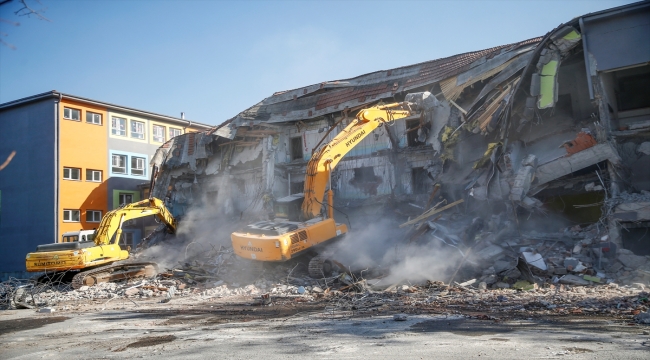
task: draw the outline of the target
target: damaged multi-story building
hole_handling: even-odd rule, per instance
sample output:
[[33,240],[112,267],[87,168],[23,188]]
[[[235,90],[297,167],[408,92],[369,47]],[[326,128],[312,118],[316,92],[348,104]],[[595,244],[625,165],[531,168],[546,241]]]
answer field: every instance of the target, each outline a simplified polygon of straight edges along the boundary
[[375,131],[348,153],[331,174],[336,207],[352,209],[399,203],[426,210],[435,191],[449,202],[464,199],[464,209],[487,222],[498,215],[518,224],[534,218],[545,228],[558,218],[571,225],[601,224],[608,232],[609,241],[642,254],[650,254],[650,93],[650,2],[640,2],[578,17],[537,38],[347,79],[320,83],[276,93],[207,132],[185,134],[167,142],[152,160],[162,168],[153,195],[166,199],[176,215],[187,213],[193,206],[211,205],[215,216],[228,218],[263,217],[271,200],[302,192],[307,162],[314,151],[331,139],[352,120],[360,109],[382,103],[402,102],[408,93],[428,91],[436,97],[435,110],[407,118]]

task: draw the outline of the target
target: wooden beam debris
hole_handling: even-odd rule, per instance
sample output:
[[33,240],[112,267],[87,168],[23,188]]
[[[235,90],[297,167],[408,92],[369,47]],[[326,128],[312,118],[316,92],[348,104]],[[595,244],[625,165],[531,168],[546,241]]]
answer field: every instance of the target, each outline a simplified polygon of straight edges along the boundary
[[437,209],[436,210],[435,206],[418,217],[414,219],[400,225],[399,224],[399,228],[402,228],[416,223],[420,221],[436,214],[443,211],[453,207],[459,204],[464,202],[464,199],[459,199],[461,200],[456,201],[441,208]]

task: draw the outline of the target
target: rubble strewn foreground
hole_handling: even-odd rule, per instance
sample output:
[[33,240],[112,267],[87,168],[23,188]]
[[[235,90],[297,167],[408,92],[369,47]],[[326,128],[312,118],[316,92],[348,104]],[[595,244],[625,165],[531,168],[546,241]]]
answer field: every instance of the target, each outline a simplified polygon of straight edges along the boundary
[[[230,250],[224,249],[201,255],[174,268],[162,271],[154,279],[137,279],[74,289],[65,284],[38,284],[13,279],[0,285],[2,308],[34,308],[50,312],[80,309],[90,303],[105,309],[137,309],[159,303],[180,303],[183,307],[219,301],[236,302],[251,306],[288,307],[314,305],[323,316],[341,317],[395,314],[395,320],[405,319],[409,314],[456,313],[480,319],[520,318],[560,315],[604,315],[642,324],[650,324],[650,294],[645,276],[649,258],[619,251],[618,259],[610,259],[597,265],[584,252],[593,252],[584,235],[593,229],[568,234],[578,239],[573,252],[562,251],[566,246],[536,246],[517,244],[523,249],[515,260],[506,262],[508,250],[483,271],[480,277],[450,284],[439,281],[425,281],[419,284],[410,284],[406,281],[390,284],[383,282],[382,278],[366,279],[358,277],[358,272],[342,270],[329,278],[311,279],[300,262],[273,265],[242,275],[242,267],[251,265],[235,257]],[[492,243],[476,251],[474,260],[496,252]],[[549,242],[550,235],[536,234]],[[633,271],[630,261],[636,261]],[[604,276],[597,269],[605,269]],[[541,262],[547,265],[542,271]]]

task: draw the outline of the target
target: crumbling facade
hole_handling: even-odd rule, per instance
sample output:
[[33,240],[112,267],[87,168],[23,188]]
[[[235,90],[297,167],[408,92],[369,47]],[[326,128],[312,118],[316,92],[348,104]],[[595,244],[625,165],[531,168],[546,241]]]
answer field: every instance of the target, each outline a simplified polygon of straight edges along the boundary
[[407,204],[418,213],[429,209],[434,199],[445,199],[449,203],[464,199],[463,211],[477,228],[551,229],[558,232],[561,225],[598,226],[599,240],[611,247],[630,247],[637,253],[648,254],[650,211],[650,92],[650,2],[641,2],[575,18],[539,38],[342,80],[325,82],[287,91],[278,92],[209,131],[176,137],[160,148],[152,161],[162,168],[153,195],[167,200],[175,215],[182,215],[195,206],[210,205],[214,216],[237,218],[264,217],[274,199],[302,192],[306,165],[312,153],[344,128],[360,109],[380,103],[402,102],[408,93],[430,91],[438,102],[435,110],[395,122],[394,126],[378,129],[346,156],[332,173],[336,207],[343,209],[367,208],[377,204]]

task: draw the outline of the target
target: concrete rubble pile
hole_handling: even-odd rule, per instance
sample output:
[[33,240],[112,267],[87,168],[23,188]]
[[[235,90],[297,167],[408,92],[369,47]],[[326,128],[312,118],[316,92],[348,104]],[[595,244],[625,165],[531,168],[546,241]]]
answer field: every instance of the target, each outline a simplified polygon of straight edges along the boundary
[[[578,225],[565,228],[562,232],[546,233],[536,231],[518,232],[509,225],[495,228],[493,233],[488,228],[494,224],[487,224],[485,231],[476,232],[476,221],[457,231],[453,231],[441,223],[444,219],[437,222],[428,221],[425,225],[429,235],[419,235],[425,238],[429,237],[441,241],[449,246],[456,247],[461,255],[471,249],[473,253],[467,256],[468,261],[463,268],[470,276],[477,276],[477,282],[493,288],[528,287],[543,283],[579,285],[605,284],[614,282],[626,284],[641,283],[646,285],[650,283],[650,256],[639,256],[626,249],[618,248],[616,244],[610,241],[605,227],[594,224],[583,227]],[[463,243],[461,238],[469,233],[473,233],[471,243]]]

